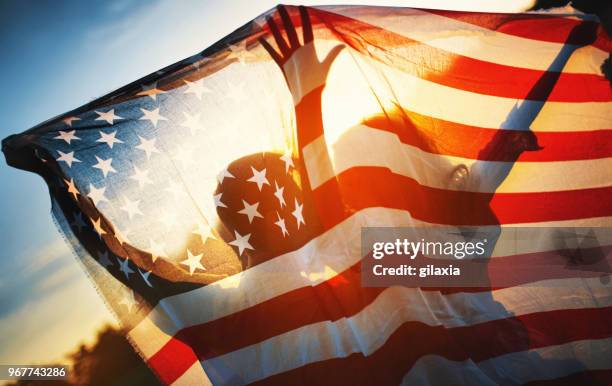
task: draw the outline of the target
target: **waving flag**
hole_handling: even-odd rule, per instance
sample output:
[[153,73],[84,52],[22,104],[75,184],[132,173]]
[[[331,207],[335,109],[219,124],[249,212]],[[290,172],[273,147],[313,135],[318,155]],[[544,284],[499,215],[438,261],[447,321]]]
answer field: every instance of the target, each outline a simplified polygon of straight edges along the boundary
[[[518,384],[556,381],[610,384],[612,380],[612,285],[606,276],[547,277],[541,286],[473,289],[363,288],[360,282],[360,234],[362,226],[462,226],[612,227],[612,88],[599,69],[612,45],[597,21],[580,15],[490,14],[357,6],[303,8],[282,6],[259,17],[201,53],[148,76],[77,109],[3,141],[3,149],[10,164],[42,175],[49,186],[55,219],[107,303],[129,331],[130,340],[165,384],[251,384]],[[529,253],[547,252],[538,243]]]

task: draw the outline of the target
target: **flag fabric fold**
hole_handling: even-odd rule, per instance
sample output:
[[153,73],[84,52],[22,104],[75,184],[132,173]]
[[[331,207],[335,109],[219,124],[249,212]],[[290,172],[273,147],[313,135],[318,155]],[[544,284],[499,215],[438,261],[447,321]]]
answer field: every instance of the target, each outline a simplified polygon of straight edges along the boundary
[[[541,283],[503,288],[367,288],[360,285],[361,235],[362,227],[475,226],[502,233],[509,226],[568,227],[612,227],[612,89],[599,68],[612,48],[612,42],[595,18],[576,14],[497,14],[360,6],[278,7],[260,16],[202,52],[2,142],[2,149],[9,165],[40,174],[49,186],[53,217],[108,306],[127,329],[130,341],[164,384],[310,384],[540,384],[577,381],[603,385],[612,382],[612,284],[605,278],[577,272],[575,277],[546,277]],[[544,242],[523,253],[547,253]]]

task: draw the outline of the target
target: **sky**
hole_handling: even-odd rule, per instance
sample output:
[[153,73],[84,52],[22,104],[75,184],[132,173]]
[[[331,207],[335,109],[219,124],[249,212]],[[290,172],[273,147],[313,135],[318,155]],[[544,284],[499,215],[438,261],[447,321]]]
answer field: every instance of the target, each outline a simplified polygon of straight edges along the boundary
[[[276,4],[278,0],[247,0],[201,1],[179,0],[134,1],[0,0],[0,86],[0,138],[23,131],[43,121],[77,107],[132,81],[200,51]],[[97,329],[107,323],[115,323],[54,224],[51,216],[49,195],[42,179],[36,175],[8,167],[2,159],[0,169],[0,364],[34,364],[60,360],[80,342],[91,342]],[[367,4],[510,12],[526,9],[532,0],[454,0],[312,1],[284,1],[288,4]]]

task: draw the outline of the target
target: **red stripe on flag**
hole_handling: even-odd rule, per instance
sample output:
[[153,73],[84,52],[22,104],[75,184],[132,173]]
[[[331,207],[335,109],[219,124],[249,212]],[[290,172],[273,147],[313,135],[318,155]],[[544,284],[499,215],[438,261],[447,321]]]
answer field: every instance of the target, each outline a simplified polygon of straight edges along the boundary
[[[526,132],[519,131],[496,129],[465,125],[423,115],[406,110],[387,113],[390,115],[372,117],[363,122],[368,126],[396,134],[402,143],[417,147],[429,153],[454,156],[472,159],[491,161],[514,161],[516,150],[512,152],[491,152],[483,153],[482,151],[493,139],[497,135],[497,141],[511,145],[515,144],[517,137]],[[597,130],[593,131],[567,132],[531,132],[542,149],[535,151],[523,151],[516,162],[545,162],[596,159],[612,157],[612,130]]]
[[179,339],[171,338],[164,346],[163,350],[160,350],[147,360],[148,365],[153,369],[164,384],[170,384],[175,381],[188,370],[190,366],[198,360],[191,347]]
[[326,85],[321,85],[304,95],[300,101],[295,107],[296,122],[296,126],[300,128],[297,132],[297,142],[300,146],[302,148],[321,136],[323,135],[323,128],[320,114],[322,93]]

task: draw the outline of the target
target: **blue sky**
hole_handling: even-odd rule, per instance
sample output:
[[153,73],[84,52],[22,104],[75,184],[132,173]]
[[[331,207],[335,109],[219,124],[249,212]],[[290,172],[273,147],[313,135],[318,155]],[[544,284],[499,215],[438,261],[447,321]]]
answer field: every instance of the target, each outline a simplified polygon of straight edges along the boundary
[[[81,105],[127,83],[200,51],[241,25],[274,6],[278,1],[233,0],[229,1],[134,1],[130,0],[100,1],[2,0],[0,4],[0,83],[4,91],[0,94],[0,138],[23,131],[40,122]],[[113,320],[53,224],[46,186],[39,176],[10,168],[0,161],[0,347],[0,363],[35,363],[58,359],[78,343],[91,338],[97,327]],[[407,1],[395,0],[371,3],[439,7],[452,6],[458,8],[510,11],[524,8],[531,1],[520,1],[510,4],[501,0]],[[316,1],[323,4],[342,3],[346,1]],[[351,3],[367,3],[367,1],[347,1]]]

